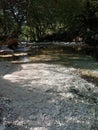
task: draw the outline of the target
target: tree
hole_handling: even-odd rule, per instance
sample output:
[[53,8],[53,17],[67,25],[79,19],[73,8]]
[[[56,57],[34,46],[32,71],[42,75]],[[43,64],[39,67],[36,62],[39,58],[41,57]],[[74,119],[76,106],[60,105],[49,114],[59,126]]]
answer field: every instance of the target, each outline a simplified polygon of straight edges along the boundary
[[74,3],[73,0],[36,0],[10,0],[1,0],[0,3],[0,32],[3,34],[8,35],[12,35],[16,37],[23,34],[23,36],[25,31],[25,36],[27,36],[28,34],[29,39],[36,41],[42,37],[48,34],[57,33],[61,31],[62,29],[63,33],[65,31],[70,32],[73,38],[74,37],[78,35],[81,35],[86,33],[88,28],[92,31],[97,31],[98,12],[98,5],[97,1],[93,0],[74,0]]

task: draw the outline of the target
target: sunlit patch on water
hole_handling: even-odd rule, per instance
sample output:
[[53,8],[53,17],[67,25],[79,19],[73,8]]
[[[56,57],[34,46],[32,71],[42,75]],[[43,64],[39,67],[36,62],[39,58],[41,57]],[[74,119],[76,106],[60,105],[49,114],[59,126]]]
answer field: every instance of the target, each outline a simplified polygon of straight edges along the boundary
[[29,57],[25,56],[21,57],[18,59],[23,62],[29,62],[30,61]]
[[37,127],[33,128],[30,128],[30,130],[49,130],[47,128],[43,127]]

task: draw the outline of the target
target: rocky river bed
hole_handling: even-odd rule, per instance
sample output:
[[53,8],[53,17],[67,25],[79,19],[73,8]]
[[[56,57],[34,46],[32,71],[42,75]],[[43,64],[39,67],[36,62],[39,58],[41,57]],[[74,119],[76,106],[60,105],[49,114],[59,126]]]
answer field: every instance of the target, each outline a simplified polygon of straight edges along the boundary
[[89,82],[82,78],[79,72],[79,69],[77,69],[73,67],[69,67],[57,64],[49,63],[35,63],[17,64],[13,64],[10,62],[5,61],[1,61],[0,64],[0,100],[0,120],[1,124],[0,126],[0,130],[97,130],[98,128],[98,86],[94,85],[94,84]]

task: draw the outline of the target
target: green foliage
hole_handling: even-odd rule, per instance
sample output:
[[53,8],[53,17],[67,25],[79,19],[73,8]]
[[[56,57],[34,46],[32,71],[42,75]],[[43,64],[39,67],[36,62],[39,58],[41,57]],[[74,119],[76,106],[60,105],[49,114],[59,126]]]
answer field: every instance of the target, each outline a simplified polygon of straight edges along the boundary
[[[23,0],[15,0],[17,1],[9,0],[3,0],[1,1],[0,2],[0,33],[10,35],[15,35],[19,36],[20,35],[24,37],[24,33],[27,37],[28,34],[29,39],[36,40],[37,40],[44,36],[48,33],[57,32],[60,30],[66,31],[79,32],[75,34],[77,35],[83,33],[89,28],[93,30],[97,27],[96,21],[98,20],[98,5],[97,1],[93,0],[48,0],[50,1],[44,0],[27,0],[29,1]],[[94,26],[90,27],[90,21],[89,23],[90,20],[93,25]],[[93,12],[94,12],[91,17],[90,13]],[[89,2],[89,7],[88,5]]]

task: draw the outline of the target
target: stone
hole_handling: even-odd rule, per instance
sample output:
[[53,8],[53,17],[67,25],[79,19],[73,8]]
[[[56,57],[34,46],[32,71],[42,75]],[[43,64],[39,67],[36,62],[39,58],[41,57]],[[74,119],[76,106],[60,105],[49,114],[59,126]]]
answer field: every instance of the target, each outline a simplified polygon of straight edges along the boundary
[[43,127],[33,127],[35,128],[30,128],[30,130],[49,130],[47,128]]
[[0,126],[0,130],[5,130],[5,126],[1,124]]

